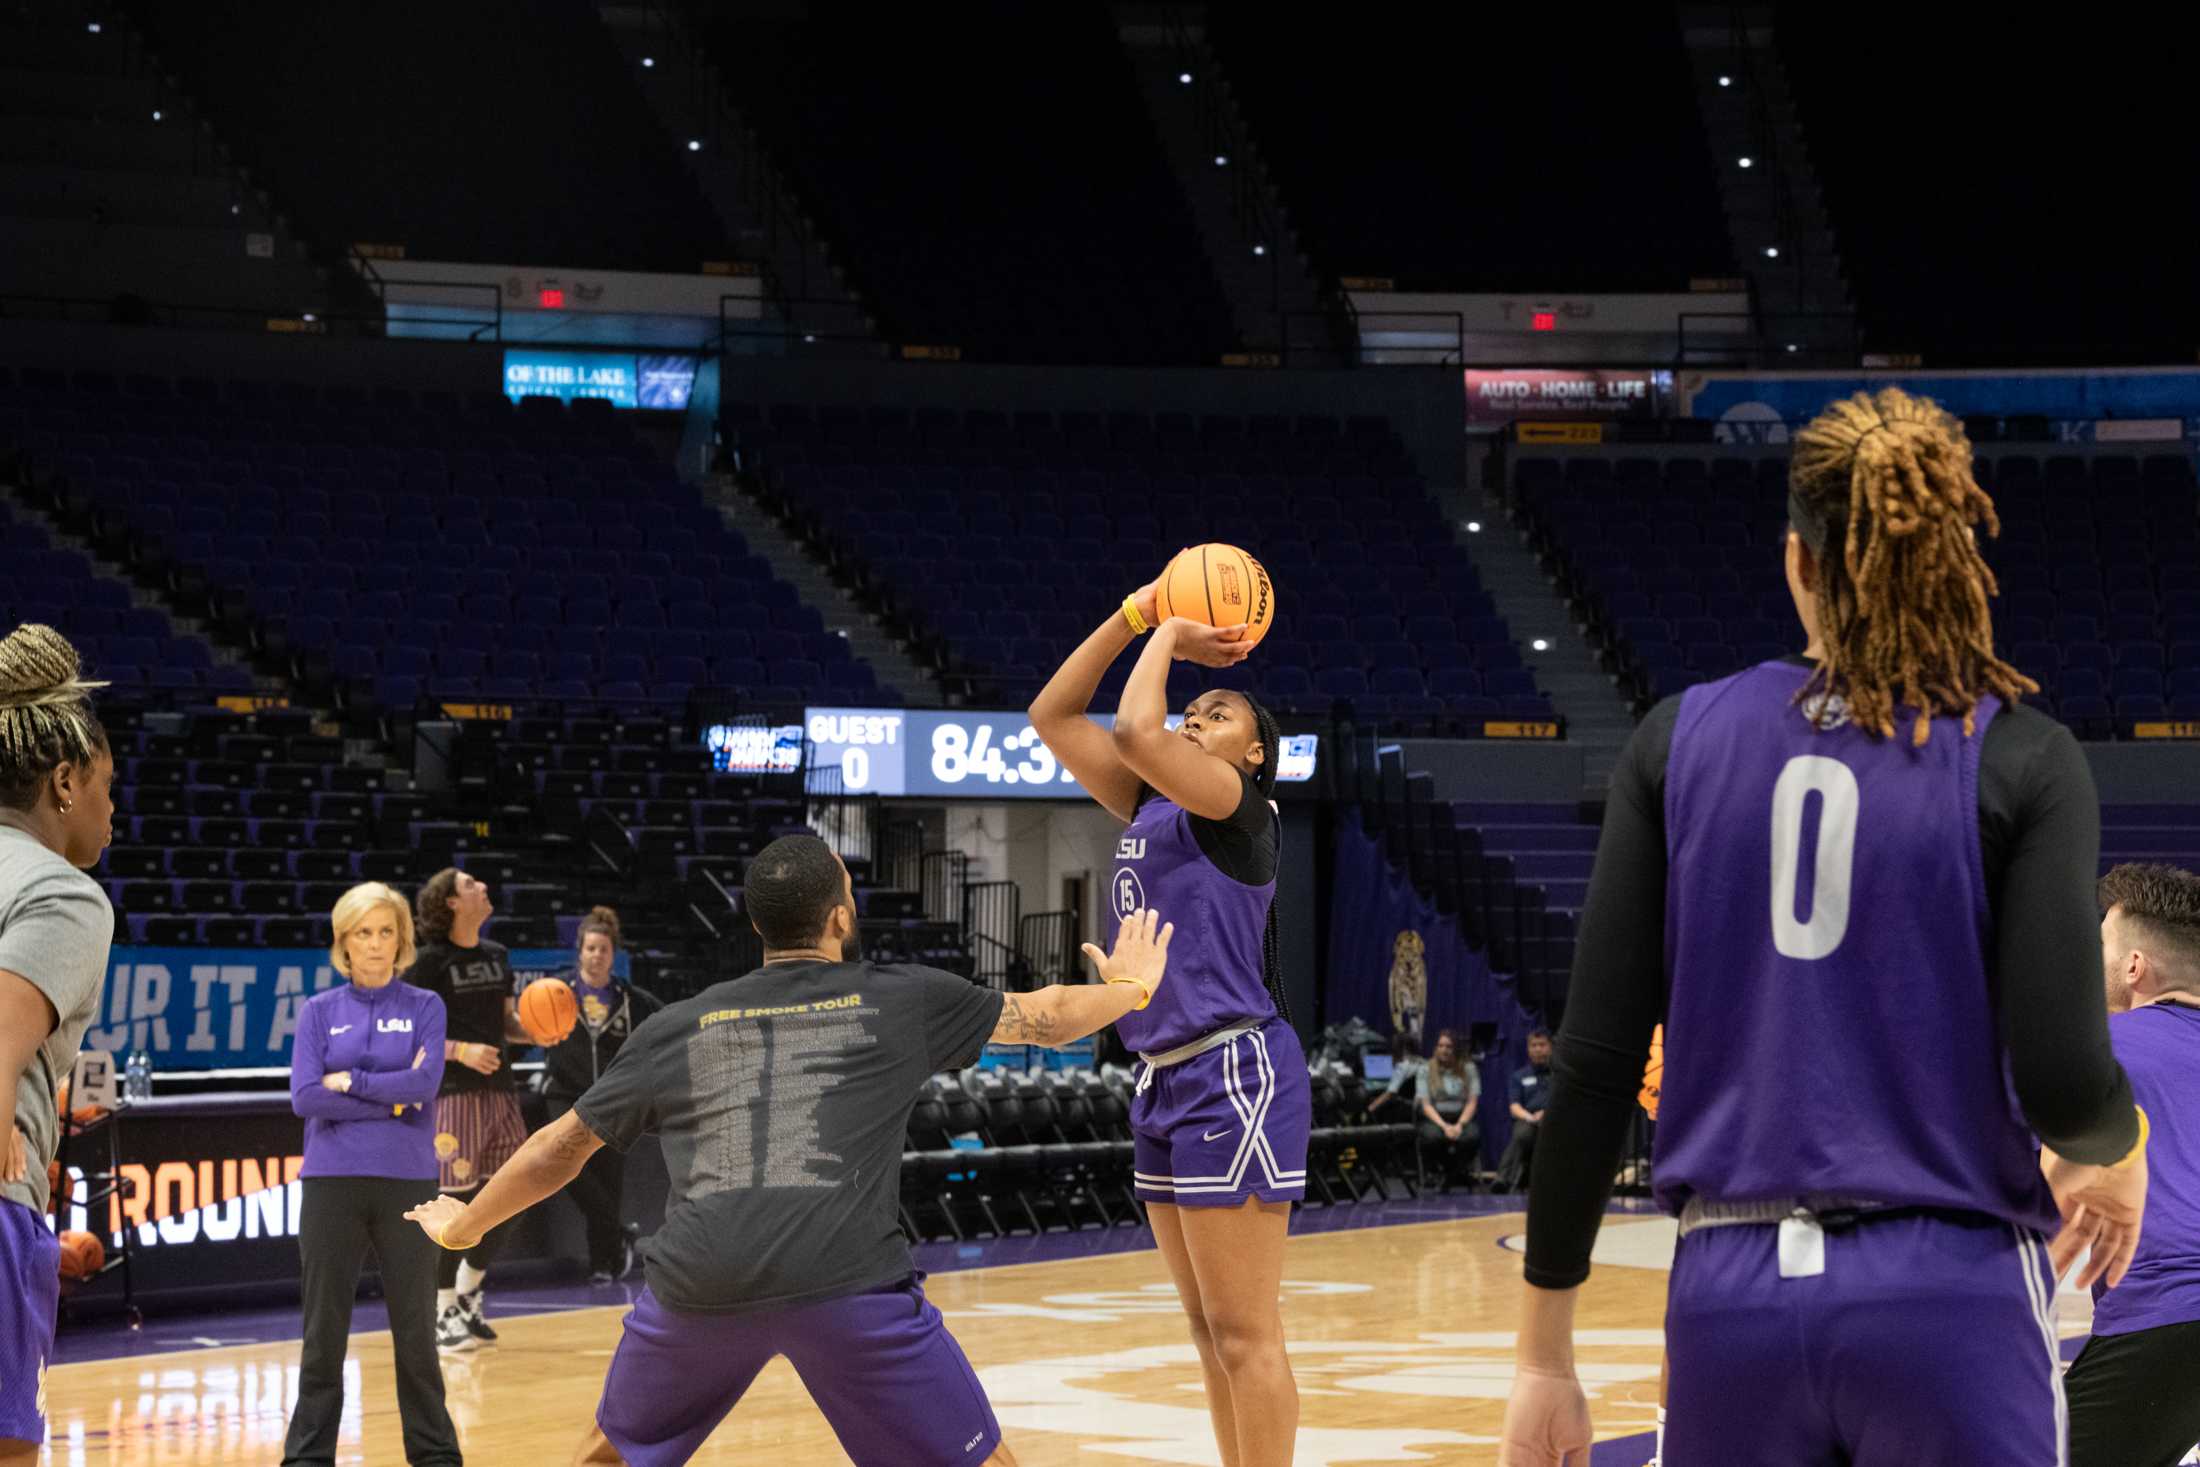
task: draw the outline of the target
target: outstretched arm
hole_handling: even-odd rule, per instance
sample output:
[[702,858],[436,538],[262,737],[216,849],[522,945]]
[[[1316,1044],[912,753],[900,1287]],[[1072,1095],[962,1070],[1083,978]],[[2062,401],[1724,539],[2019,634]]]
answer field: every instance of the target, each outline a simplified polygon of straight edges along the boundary
[[455,1251],[468,1249],[493,1227],[562,1189],[578,1175],[586,1161],[604,1143],[583,1124],[577,1111],[569,1111],[533,1135],[468,1203],[446,1194],[407,1212],[404,1216],[419,1223],[440,1246]]
[[1157,925],[1158,914],[1141,908],[1123,921],[1112,953],[1104,954],[1095,945],[1085,944],[1083,949],[1105,981],[1101,985],[1053,985],[1025,994],[1007,996],[991,1042],[1061,1047],[1084,1037],[1147,1005],[1161,981],[1174,924]]

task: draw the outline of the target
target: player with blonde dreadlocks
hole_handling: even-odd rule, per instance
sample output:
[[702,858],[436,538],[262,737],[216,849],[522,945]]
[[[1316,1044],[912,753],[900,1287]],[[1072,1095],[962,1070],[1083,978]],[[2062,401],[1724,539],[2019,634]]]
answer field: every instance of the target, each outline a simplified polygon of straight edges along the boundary
[[2145,1124],[2112,1052],[2096,979],[2099,806],[2085,758],[2067,728],[2015,699],[2032,685],[1994,656],[1987,599],[1995,587],[1972,536],[1997,526],[1958,425],[1935,405],[1891,389],[1835,404],[1798,434],[1791,467],[1784,565],[1806,648],[1665,700],[1638,727],[1614,772],[1580,936],[1530,1199],[1517,1373],[1498,1461],[1506,1467],[1586,1464],[1592,1433],[1572,1354],[1574,1305],[1626,1139],[1654,1028],[1665,1023],[1653,1191],[1680,1230],[1668,1297],[1664,1448],[1675,1463],[1932,1462],[1938,1467],[2060,1462],[2067,1429],[2053,1312],[2058,1275],[2090,1246],[2080,1283],[2120,1283],[2136,1248],[2147,1185]]
[[1912,742],[1923,745],[1935,714],[1961,715],[1966,737],[1974,731],[1974,709],[1985,692],[2011,704],[2038,686],[1993,653],[1988,600],[1999,587],[1980,554],[1973,526],[1983,522],[1990,536],[2000,531],[1992,502],[1974,479],[1971,446],[1959,422],[1932,402],[1891,387],[1834,403],[1796,437],[1790,472],[1789,576],[1812,590],[1823,657],[1802,696],[1838,691],[1840,702],[1821,698],[1817,720],[1822,728],[1837,706],[1859,725],[1891,739],[1898,705],[1910,714]]
[[111,836],[113,759],[87,694],[103,684],[84,681],[76,649],[51,627],[28,623],[0,641],[0,1146],[0,1440],[0,1461],[31,1460],[44,1440],[44,1373],[54,1340],[58,1283],[58,1242],[45,1223],[49,1165],[57,1152],[59,1123],[56,1094],[99,1007],[113,930],[113,913],[102,888],[81,870],[97,863]]

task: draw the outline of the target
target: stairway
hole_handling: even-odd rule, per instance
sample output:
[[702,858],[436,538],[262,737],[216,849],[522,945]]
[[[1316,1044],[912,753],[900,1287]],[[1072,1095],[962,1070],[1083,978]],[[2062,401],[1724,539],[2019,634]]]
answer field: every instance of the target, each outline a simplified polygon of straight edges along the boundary
[[730,476],[720,476],[705,486],[706,499],[717,506],[727,525],[741,534],[753,552],[765,558],[776,576],[794,586],[805,603],[817,608],[829,630],[846,638],[854,654],[873,668],[882,686],[902,696],[912,706],[943,706],[946,701],[942,688],[860,605],[759,502],[740,491]]
[[1738,22],[1731,7],[1691,5],[1681,19],[1699,107],[1717,174],[1736,258],[1749,281],[1762,336],[1760,345],[1775,366],[1854,365],[1857,343],[1854,306],[1843,272],[1832,227],[1807,149],[1785,73],[1773,41],[1769,14]]
[[770,336],[727,342],[729,352],[768,351],[821,356],[876,356],[876,327],[787,182],[769,160],[758,137],[735,109],[717,67],[661,4],[630,0],[596,7],[615,44],[628,59],[650,105],[672,136],[702,143],[689,157],[699,186],[720,217],[744,262],[761,267],[766,274]]
[[0,21],[0,273],[10,292],[107,307],[120,320],[223,321],[330,313],[332,304],[363,305],[347,274],[316,263],[283,217],[233,162],[191,99],[177,88],[129,22],[108,5],[79,0],[49,0]]
[[1239,340],[1254,354],[1289,354],[1292,365],[1343,364],[1343,357],[1326,315],[1320,281],[1289,220],[1221,68],[1197,26],[1125,15],[1118,29],[1163,153],[1185,196],[1209,263],[1230,304]]
[[[1522,655],[1566,724],[1568,740],[1584,751],[1584,798],[1600,799],[1609,786],[1611,772],[1636,720],[1611,676],[1600,666],[1593,645],[1518,530],[1497,503],[1478,486],[1466,486],[1444,496],[1444,506],[1454,534],[1473,559],[1482,582],[1519,643]],[[1479,532],[1464,528],[1477,523]]]

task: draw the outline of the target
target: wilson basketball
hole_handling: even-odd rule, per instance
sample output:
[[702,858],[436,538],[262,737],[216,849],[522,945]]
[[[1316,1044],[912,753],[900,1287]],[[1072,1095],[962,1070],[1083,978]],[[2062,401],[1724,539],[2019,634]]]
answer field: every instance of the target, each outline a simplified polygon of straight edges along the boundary
[[1638,1100],[1652,1121],[1657,1120],[1661,1096],[1663,1061],[1663,1033],[1661,1024],[1654,1031],[1651,1048]]
[[1255,645],[1268,633],[1275,616],[1275,592],[1269,577],[1261,563],[1238,547],[1217,542],[1185,548],[1172,559],[1156,585],[1156,609],[1161,620],[1177,615],[1215,627],[1245,625],[1244,641]]
[[577,1005],[571,987],[561,979],[545,977],[528,984],[519,997],[517,1008],[520,1021],[537,1043],[546,1046],[562,1041],[574,1028],[578,1016]]
[[99,1272],[105,1263],[104,1248],[99,1238],[90,1232],[67,1229],[59,1234],[59,1273],[62,1278],[80,1280],[91,1278]]

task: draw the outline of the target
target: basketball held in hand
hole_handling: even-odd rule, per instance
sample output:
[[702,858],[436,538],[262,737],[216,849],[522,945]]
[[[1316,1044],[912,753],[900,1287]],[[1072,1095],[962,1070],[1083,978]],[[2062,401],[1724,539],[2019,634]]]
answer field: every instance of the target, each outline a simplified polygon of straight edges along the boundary
[[1243,641],[1248,645],[1258,644],[1273,625],[1277,601],[1272,583],[1262,564],[1237,546],[1216,542],[1185,548],[1172,559],[1154,586],[1159,620],[1179,616],[1214,627],[1244,626]]
[[560,1042],[573,1030],[578,1018],[577,1004],[570,986],[561,979],[545,977],[528,984],[521,994],[517,1004],[518,1016],[522,1025],[538,1045],[548,1046]]

